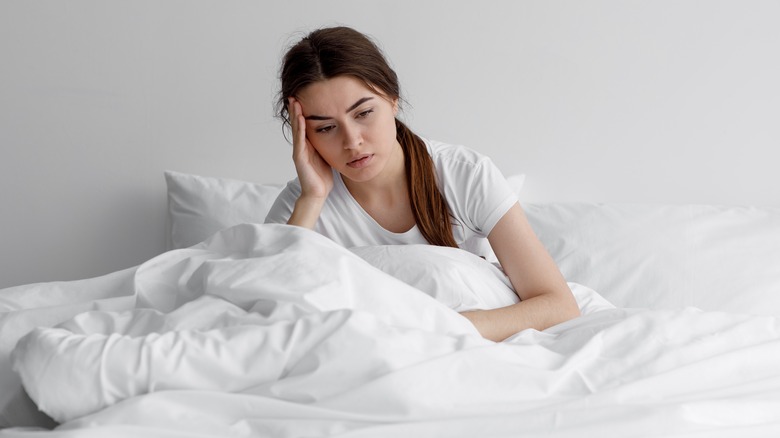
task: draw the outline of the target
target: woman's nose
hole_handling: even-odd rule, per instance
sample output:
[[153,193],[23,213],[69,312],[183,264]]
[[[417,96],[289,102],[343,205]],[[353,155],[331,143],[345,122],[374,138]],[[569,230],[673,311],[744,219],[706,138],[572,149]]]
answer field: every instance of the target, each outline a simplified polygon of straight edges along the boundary
[[362,135],[359,127],[355,126],[344,126],[343,131],[343,143],[344,149],[354,149],[362,144]]

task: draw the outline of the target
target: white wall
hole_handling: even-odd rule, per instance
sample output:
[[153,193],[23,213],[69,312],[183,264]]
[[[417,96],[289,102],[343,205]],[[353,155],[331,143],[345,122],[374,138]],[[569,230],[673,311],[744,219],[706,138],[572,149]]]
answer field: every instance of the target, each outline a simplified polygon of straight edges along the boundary
[[776,172],[780,147],[780,2],[770,1],[447,1],[411,0],[306,2],[218,1],[3,0],[0,9],[0,287],[33,282],[87,278],[138,264],[164,250],[165,169],[263,182],[283,182],[294,176],[289,149],[271,112],[279,56],[299,33],[321,25],[347,24],[377,37],[399,74],[408,102],[405,118],[423,136],[465,144],[492,156],[506,174],[527,173],[525,201],[681,202],[780,205],[780,186]]

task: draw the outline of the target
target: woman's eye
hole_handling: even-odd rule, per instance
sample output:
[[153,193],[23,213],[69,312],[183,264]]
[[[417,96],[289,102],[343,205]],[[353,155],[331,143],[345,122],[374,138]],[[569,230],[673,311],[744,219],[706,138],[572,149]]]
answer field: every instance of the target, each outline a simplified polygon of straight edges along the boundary
[[326,133],[332,130],[334,127],[333,125],[329,125],[327,126],[321,127],[316,129],[316,132],[319,133]]
[[373,112],[373,109],[369,109],[359,113],[357,116],[357,118],[364,118],[368,116],[369,114]]

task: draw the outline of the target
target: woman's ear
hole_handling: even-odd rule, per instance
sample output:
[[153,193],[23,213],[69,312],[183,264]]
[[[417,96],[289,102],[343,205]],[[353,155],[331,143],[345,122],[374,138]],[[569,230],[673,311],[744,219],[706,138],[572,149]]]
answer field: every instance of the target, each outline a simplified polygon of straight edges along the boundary
[[399,109],[399,100],[400,99],[396,98],[392,100],[393,108],[393,113],[396,117]]

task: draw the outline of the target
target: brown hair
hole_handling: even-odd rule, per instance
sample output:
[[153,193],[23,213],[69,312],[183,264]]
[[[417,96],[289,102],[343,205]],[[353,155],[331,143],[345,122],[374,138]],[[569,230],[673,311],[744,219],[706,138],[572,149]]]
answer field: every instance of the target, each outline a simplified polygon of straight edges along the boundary
[[[351,76],[361,81],[368,87],[391,99],[400,99],[400,88],[397,75],[388,64],[380,49],[365,35],[349,27],[335,27],[315,30],[289,49],[283,59],[280,75],[281,88],[276,105],[278,114],[286,127],[290,124],[287,106],[287,99],[312,83],[340,76]],[[421,233],[430,244],[442,246],[457,247],[452,231],[452,222],[445,198],[437,188],[435,171],[432,159],[423,140],[396,118],[396,135],[404,153],[407,183],[413,215]]]

